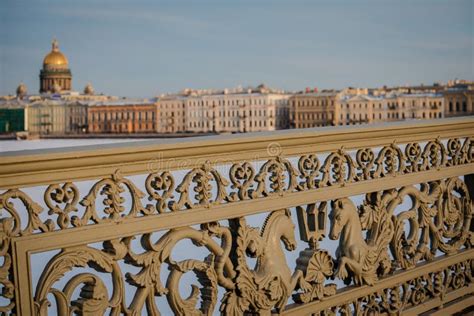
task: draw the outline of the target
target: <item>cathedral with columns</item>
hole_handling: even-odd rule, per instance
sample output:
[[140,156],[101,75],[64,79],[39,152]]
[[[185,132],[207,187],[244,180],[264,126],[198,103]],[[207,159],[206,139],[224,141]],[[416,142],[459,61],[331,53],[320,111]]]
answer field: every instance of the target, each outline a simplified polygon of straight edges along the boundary
[[63,53],[59,49],[58,41],[55,38],[52,43],[52,50],[45,57],[43,61],[43,67],[40,72],[40,86],[39,93],[58,93],[72,90],[72,76],[67,59]]

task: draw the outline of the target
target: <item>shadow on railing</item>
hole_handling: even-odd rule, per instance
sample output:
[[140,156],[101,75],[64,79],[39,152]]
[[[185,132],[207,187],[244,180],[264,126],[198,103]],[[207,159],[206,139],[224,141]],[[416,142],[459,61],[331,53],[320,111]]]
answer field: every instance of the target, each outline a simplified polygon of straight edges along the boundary
[[472,222],[474,181],[474,118],[461,118],[418,123],[402,123],[383,126],[284,131],[277,133],[110,145],[2,154],[0,164],[0,219],[2,304],[0,311],[7,314],[36,315],[165,314],[194,315],[227,314],[232,315],[281,313],[290,314],[418,314],[430,311],[454,313],[473,305],[474,231]]

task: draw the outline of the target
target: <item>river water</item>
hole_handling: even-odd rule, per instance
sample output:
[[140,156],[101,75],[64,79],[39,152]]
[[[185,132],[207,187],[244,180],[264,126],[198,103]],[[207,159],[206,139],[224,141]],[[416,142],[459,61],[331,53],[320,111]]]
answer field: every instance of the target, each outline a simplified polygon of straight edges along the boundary
[[55,148],[76,146],[93,145],[106,144],[126,142],[139,141],[145,140],[146,139],[130,138],[125,138],[121,139],[50,139],[28,140],[0,140],[0,152],[14,151],[29,150],[38,149]]

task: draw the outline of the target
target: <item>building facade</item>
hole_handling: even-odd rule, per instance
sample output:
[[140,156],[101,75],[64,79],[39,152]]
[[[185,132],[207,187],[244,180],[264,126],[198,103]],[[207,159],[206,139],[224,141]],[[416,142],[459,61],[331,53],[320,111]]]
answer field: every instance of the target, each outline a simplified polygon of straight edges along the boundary
[[333,123],[335,106],[339,92],[337,91],[325,91],[321,92],[313,92],[294,94],[289,100],[289,120],[291,128],[304,128],[333,125]]
[[445,109],[445,116],[450,117],[470,115],[474,115],[474,87],[471,89],[449,88],[442,92],[443,97],[444,95]]
[[391,93],[378,96],[368,95],[354,95],[342,94],[336,102],[333,125],[349,125],[397,121],[409,119],[431,119],[444,117],[444,99],[442,95],[437,93],[400,94]]
[[52,134],[60,135],[65,134],[75,134],[85,132],[87,127],[87,105],[79,102],[64,102],[60,100],[52,100],[44,99],[30,103],[26,106],[27,124],[27,131],[31,133],[43,135]]
[[157,102],[155,102],[156,124],[156,128],[158,133],[177,133],[186,131],[186,98],[182,96],[177,95],[175,96],[166,96],[159,98]]
[[24,131],[26,127],[27,121],[26,122],[25,108],[16,106],[8,106],[10,107],[4,106],[6,107],[0,107],[0,133],[10,133]]
[[88,124],[88,133],[151,133],[156,132],[156,107],[154,103],[125,100],[126,101],[104,102],[94,103],[88,104],[87,118]]
[[162,96],[157,100],[157,129],[159,133],[180,132],[209,133],[209,132],[220,133],[226,132],[237,133],[263,131],[269,131],[288,128],[289,124],[288,115],[289,111],[288,102],[290,95],[281,91],[276,91],[261,85],[256,88],[225,90],[221,91],[199,90],[185,90],[181,94]]

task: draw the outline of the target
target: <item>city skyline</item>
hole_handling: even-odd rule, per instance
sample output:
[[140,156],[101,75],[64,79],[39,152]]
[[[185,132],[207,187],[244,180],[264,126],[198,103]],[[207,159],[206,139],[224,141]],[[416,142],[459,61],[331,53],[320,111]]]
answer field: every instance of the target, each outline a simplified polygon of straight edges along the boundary
[[142,2],[137,5],[120,2],[109,8],[107,1],[74,3],[53,1],[7,1],[1,3],[2,25],[0,94],[13,94],[17,85],[22,81],[28,86],[29,93],[38,93],[38,77],[43,58],[49,51],[52,38],[58,38],[62,50],[68,58],[74,78],[73,89],[81,92],[87,82],[92,82],[97,92],[115,95],[148,97],[185,88],[218,88],[253,85],[263,82],[270,86],[299,91],[305,87],[334,88],[430,83],[457,78],[474,79],[473,53],[474,47],[472,1],[421,1],[414,3],[389,1],[382,3],[372,1],[354,2],[278,2],[261,1],[257,3],[245,1],[228,3],[224,6],[211,1],[195,4],[188,2]]

